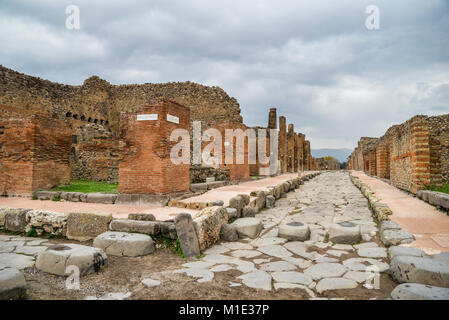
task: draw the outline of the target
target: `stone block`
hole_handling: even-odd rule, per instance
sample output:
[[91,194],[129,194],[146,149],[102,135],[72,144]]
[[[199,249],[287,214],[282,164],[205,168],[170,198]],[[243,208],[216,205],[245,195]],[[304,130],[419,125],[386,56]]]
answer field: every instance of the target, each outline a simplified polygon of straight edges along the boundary
[[92,213],[69,213],[67,221],[67,238],[76,240],[81,241],[86,241],[94,238],[100,234],[107,231],[112,218],[112,214]]
[[112,220],[108,228],[113,231],[132,232],[153,235],[158,235],[160,232],[160,223],[155,221],[144,221],[138,220],[119,219]]
[[147,255],[153,253],[155,250],[154,242],[150,236],[142,234],[109,231],[99,235],[94,239],[93,246],[102,249],[109,255],[134,257]]
[[342,222],[336,223],[331,225],[329,229],[329,241],[339,244],[353,244],[358,242],[361,238],[360,226],[350,222]]
[[79,268],[80,276],[82,276],[101,271],[102,268],[108,265],[107,257],[104,251],[100,249],[82,245],[74,244],[68,244],[64,243],[48,247],[47,249],[38,255],[36,262],[36,267],[38,270],[52,274],[63,276],[67,276],[71,272],[66,268],[69,266],[75,266]]
[[0,300],[13,300],[20,299],[24,296],[26,289],[26,282],[24,276],[20,271],[15,268],[10,267],[5,265],[0,265]]
[[424,251],[421,250],[416,248],[399,246],[391,246],[388,250],[389,255],[390,259],[392,259],[397,256],[407,256],[424,257],[425,255]]
[[237,210],[238,216],[239,217],[241,216],[242,210],[245,205],[245,200],[239,195],[232,197],[229,201],[229,207]]
[[177,238],[176,228],[174,222],[162,221],[164,222],[160,222],[160,227],[162,236],[169,239],[176,240]]
[[385,246],[389,247],[390,246],[396,246],[402,244],[410,243],[414,241],[415,239],[414,235],[407,231],[400,229],[389,229],[383,231],[380,236],[381,240]]
[[390,230],[395,229],[400,230],[401,228],[398,224],[392,221],[382,221],[380,225],[379,232],[382,233],[385,231],[383,230]]
[[49,234],[61,236],[66,236],[68,214],[64,213],[46,211],[36,210],[32,210],[27,213],[27,224],[25,230],[27,232],[34,228],[39,236],[45,232]]
[[244,207],[243,207],[241,215],[241,217],[255,217],[256,213],[256,210],[252,207],[248,205]]
[[87,196],[86,202],[89,203],[95,203],[110,204],[114,204],[117,198],[117,195],[113,194],[97,193],[88,193]]
[[248,237],[253,239],[257,237],[260,233],[262,230],[262,223],[260,219],[256,218],[242,218],[235,220],[231,225],[235,226],[240,237],[245,238],[243,237]]
[[392,300],[449,300],[449,288],[444,288],[426,285],[413,283],[404,283],[399,285],[391,292],[391,296]]
[[220,234],[221,226],[228,222],[228,215],[226,209],[220,206],[213,207],[208,207],[204,209],[195,217],[194,222],[195,228],[199,242],[200,250],[204,250],[219,240]]
[[35,197],[40,200],[51,200],[56,199],[59,195],[60,197],[61,192],[42,191],[37,191],[33,193]]
[[25,232],[27,224],[27,213],[32,210],[30,209],[14,208],[2,208],[1,211],[5,213],[5,229],[6,229],[10,231],[21,232]]
[[274,196],[270,195],[269,195],[267,196],[266,197],[266,205],[265,203],[266,208],[273,208],[275,205],[275,200],[276,200]]
[[128,215],[128,219],[132,220],[147,221],[155,221],[156,219],[154,215],[150,213],[131,213]]
[[289,223],[280,225],[279,228],[278,237],[284,238],[288,240],[295,241],[305,241],[309,239],[310,235],[310,230],[308,226],[300,222],[291,222]]
[[187,257],[197,256],[200,255],[200,251],[199,244],[195,229],[193,222],[192,217],[189,213],[179,213],[175,218],[175,225],[177,234],[180,244],[183,255]]
[[231,218],[232,219],[238,218],[238,214],[237,209],[229,207],[227,208],[226,209],[228,216],[228,222]]
[[221,239],[228,242],[237,241],[239,237],[238,234],[236,226],[229,224],[225,224],[223,225],[222,225],[220,233],[221,233]]
[[395,256],[390,263],[390,274],[394,280],[400,283],[408,282],[409,283],[417,283],[448,288],[449,286],[449,264],[445,261],[440,261],[428,258],[407,256]]

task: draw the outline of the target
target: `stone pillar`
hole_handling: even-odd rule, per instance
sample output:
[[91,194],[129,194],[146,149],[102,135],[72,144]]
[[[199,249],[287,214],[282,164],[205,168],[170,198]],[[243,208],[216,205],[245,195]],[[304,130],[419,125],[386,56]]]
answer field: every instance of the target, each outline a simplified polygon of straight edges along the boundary
[[288,125],[287,144],[287,172],[291,173],[295,172],[294,165],[296,156],[295,151],[296,135],[294,131],[294,127],[293,123]]
[[305,141],[305,167],[307,171],[312,170],[312,160],[310,148],[310,141],[306,140]]
[[121,114],[120,120],[119,167],[119,192],[126,194],[147,194],[164,195],[179,192],[187,192],[190,188],[190,162],[175,164],[171,160],[170,155],[172,148],[180,142],[170,140],[171,133],[176,129],[183,129],[190,135],[190,108],[181,105],[176,103],[163,100],[154,100],[142,107],[138,112],[126,113]]
[[277,109],[275,108],[270,108],[269,115],[268,125],[268,129],[277,129]]
[[281,174],[287,172],[287,142],[286,123],[286,119],[284,116],[280,116],[282,117],[279,117],[279,148],[279,157],[281,170]]
[[412,181],[411,192],[415,193],[426,186],[430,184],[430,157],[429,134],[428,118],[416,117],[411,120],[411,140],[412,162]]

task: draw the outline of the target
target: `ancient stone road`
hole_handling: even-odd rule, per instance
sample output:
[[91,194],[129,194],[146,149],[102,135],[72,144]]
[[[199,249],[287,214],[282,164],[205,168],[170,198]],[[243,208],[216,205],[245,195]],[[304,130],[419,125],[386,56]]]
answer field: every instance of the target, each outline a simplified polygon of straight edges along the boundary
[[[273,299],[279,290],[299,289],[304,291],[307,298],[312,299],[326,298],[328,290],[340,290],[337,298],[345,298],[347,292],[351,298],[369,299],[374,298],[388,298],[392,285],[381,294],[383,288],[378,286],[378,280],[389,281],[384,273],[388,269],[387,250],[380,245],[376,237],[377,228],[367,205],[367,201],[350,180],[347,172],[325,172],[276,201],[275,207],[261,211],[256,217],[263,221],[263,230],[257,239],[242,239],[236,242],[220,242],[205,251],[200,259],[192,258],[175,268],[161,272],[142,270],[141,276],[145,283],[152,283],[156,286],[176,282],[183,278],[191,279],[198,285],[216,282],[217,274],[230,274],[226,285],[237,290],[247,287],[273,292]],[[45,241],[17,237],[8,235],[0,237],[0,264],[16,266],[14,256],[19,256],[17,268],[22,269],[33,264],[34,256],[48,245]],[[358,245],[331,244],[326,235],[331,224],[346,221],[360,225],[363,239]],[[299,222],[309,225],[311,231],[309,240],[303,242],[287,240],[278,236],[279,226],[291,222]],[[128,297],[129,292],[125,292],[121,297]],[[228,298],[239,299],[237,295]]]
[[[316,298],[328,290],[364,288],[368,292],[375,284],[372,279],[378,280],[381,273],[385,272],[389,266],[386,262],[387,250],[374,241],[378,230],[376,224],[373,220],[365,198],[349,179],[348,172],[326,172],[306,183],[294,192],[287,193],[287,197],[277,200],[275,208],[264,210],[255,217],[262,219],[264,229],[257,239],[243,239],[237,242],[223,242],[212,247],[205,251],[205,255],[200,261],[184,264],[182,269],[176,270],[175,273],[184,273],[188,276],[198,278],[198,282],[214,281],[214,275],[219,272],[227,272],[234,269],[244,273],[228,283],[229,286],[244,286],[266,290],[275,290],[293,288],[300,288],[306,291],[310,298]],[[325,238],[331,224],[346,221],[360,225],[363,239],[361,243],[354,245],[332,244]],[[278,236],[279,225],[291,222],[300,222],[309,225],[312,234],[310,240],[303,242],[287,240]]]

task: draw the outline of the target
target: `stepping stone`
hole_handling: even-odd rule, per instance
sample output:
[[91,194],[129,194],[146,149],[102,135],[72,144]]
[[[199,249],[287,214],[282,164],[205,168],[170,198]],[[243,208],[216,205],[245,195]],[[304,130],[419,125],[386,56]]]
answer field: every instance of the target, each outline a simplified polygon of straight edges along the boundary
[[309,239],[310,235],[310,230],[308,226],[303,223],[299,222],[289,222],[291,223],[284,224],[279,226],[279,231],[278,236],[285,239],[293,241],[304,241]]
[[18,269],[7,266],[3,264],[0,264],[0,300],[4,300],[19,299],[23,297],[25,293],[26,289],[26,282],[23,274]]
[[279,245],[269,245],[267,246],[262,246],[258,248],[258,252],[259,251],[263,253],[274,257],[283,258],[288,257],[293,255],[286,249],[283,246]]
[[5,265],[9,267],[14,268],[21,270],[25,269],[26,268],[33,267],[35,263],[35,261],[34,257],[12,253],[4,253],[0,254],[0,264]]
[[233,257],[240,258],[248,258],[248,259],[256,257],[261,255],[262,253],[258,251],[254,250],[235,250],[230,253]]
[[313,280],[318,280],[323,278],[338,277],[339,277],[346,273],[347,269],[346,267],[341,264],[337,263],[319,263],[317,264],[312,266],[308,268],[304,271],[304,273],[311,276]]
[[389,264],[375,259],[369,258],[351,258],[344,261],[343,260],[343,265],[347,267],[349,269],[354,271],[375,272],[384,272],[388,270],[389,268]]
[[285,272],[274,272],[271,274],[273,278],[276,282],[283,282],[300,284],[305,285],[310,285],[313,281],[312,277],[309,275],[302,273],[294,271],[289,271]]
[[75,266],[79,268],[80,276],[87,275],[95,272],[99,272],[102,268],[108,266],[108,260],[104,251],[98,248],[75,244],[57,244],[49,247],[38,256],[36,262],[36,267],[38,270],[52,274],[63,276],[67,276],[66,269],[69,266]]
[[280,244],[281,245],[287,242],[287,239],[279,237],[267,237],[265,238],[258,239],[256,240],[251,242],[251,244],[257,247],[269,245],[276,245]]
[[234,268],[233,267],[227,264],[219,264],[221,265],[216,265],[216,266],[210,269],[213,272],[225,272],[230,270]]
[[343,278],[326,278],[319,281],[316,287],[317,292],[321,294],[322,293],[326,291],[332,290],[353,289],[357,287],[358,286],[357,282],[349,279]]
[[351,244],[356,243],[360,241],[361,235],[360,230],[360,226],[350,222],[339,222],[341,223],[332,224],[329,229],[329,241],[334,243],[345,244]]
[[416,248],[400,246],[391,246],[388,250],[389,255],[390,259],[392,259],[397,256],[407,256],[424,257],[425,255],[424,251]]
[[149,279],[151,278],[145,278],[147,279],[143,279],[141,282],[145,287],[150,288],[158,286],[161,284],[161,281],[157,280]]
[[266,272],[261,270],[256,270],[254,271],[238,277],[237,279],[241,279],[244,285],[251,288],[260,289],[268,291],[271,291],[272,287],[271,286],[272,277]]
[[449,287],[449,264],[445,261],[439,261],[434,259],[408,256],[395,256],[390,263],[390,274],[394,280],[400,283],[406,282],[411,283],[417,283],[440,287]]
[[177,236],[178,237],[183,255],[187,257],[197,256],[201,253],[198,239],[193,222],[192,216],[188,213],[181,213],[175,216],[175,225]]
[[264,271],[272,271],[270,272],[279,271],[292,271],[297,269],[297,267],[295,265],[285,261],[278,261],[274,262],[267,263],[260,265],[260,269]]
[[153,241],[151,237],[147,235],[141,234],[137,234],[121,232],[110,231],[103,233],[96,237],[93,242],[94,247],[103,249],[108,255],[134,257],[147,255],[153,253],[155,250],[155,246]]
[[386,248],[374,247],[367,247],[369,248],[365,248],[359,249],[357,250],[357,254],[362,257],[375,258],[387,258],[387,250]]
[[414,235],[407,231],[403,230],[388,229],[382,232],[380,237],[385,246],[396,246],[402,244],[410,243],[414,241],[415,239]]
[[180,274],[184,273],[188,276],[196,278],[200,278],[196,281],[200,283],[208,282],[212,281],[214,277],[214,272],[213,272],[209,270],[198,268],[190,268],[186,269],[179,269],[172,272],[176,274]]
[[445,288],[426,285],[413,283],[405,283],[397,286],[391,293],[391,298],[394,300],[449,300],[449,288]]
[[257,237],[260,233],[263,227],[260,219],[251,217],[247,217],[249,218],[241,218],[234,221],[231,225],[232,225],[236,226],[239,237],[244,238],[244,237],[248,237],[253,239]]

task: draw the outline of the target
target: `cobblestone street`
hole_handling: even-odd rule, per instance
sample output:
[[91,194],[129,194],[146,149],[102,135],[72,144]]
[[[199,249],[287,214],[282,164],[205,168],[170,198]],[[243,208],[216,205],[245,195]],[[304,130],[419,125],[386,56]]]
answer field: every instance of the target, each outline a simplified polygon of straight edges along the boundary
[[[30,283],[40,284],[31,290],[33,296],[40,298],[42,287],[57,288],[63,297],[83,299],[106,298],[110,299],[139,298],[143,299],[178,298],[180,286],[184,288],[183,298],[210,298],[225,297],[231,299],[239,299],[245,296],[250,297],[256,292],[259,298],[320,299],[330,298],[341,299],[386,299],[395,285],[385,272],[389,267],[387,260],[387,249],[382,247],[376,236],[377,227],[372,218],[366,199],[352,183],[347,172],[323,173],[276,201],[275,207],[261,211],[256,217],[262,220],[263,230],[256,239],[244,238],[234,242],[220,242],[204,251],[202,257],[185,259],[173,256],[169,261],[157,259],[158,254],[135,258],[118,257],[111,259],[108,268],[102,272],[81,278],[81,291],[64,290],[64,277],[44,276],[33,267],[36,255],[51,244],[41,239],[4,235],[0,239],[0,264],[27,270],[27,281],[40,278]],[[342,222],[360,225],[362,238],[357,245],[334,244],[328,238],[329,229],[333,224]],[[287,225],[309,225],[311,239],[304,241],[289,241],[284,237],[279,237],[280,227]],[[117,278],[123,277],[130,267],[134,268],[126,283],[117,284]],[[209,290],[218,291],[210,294],[198,295]]]

